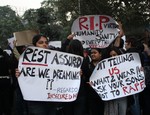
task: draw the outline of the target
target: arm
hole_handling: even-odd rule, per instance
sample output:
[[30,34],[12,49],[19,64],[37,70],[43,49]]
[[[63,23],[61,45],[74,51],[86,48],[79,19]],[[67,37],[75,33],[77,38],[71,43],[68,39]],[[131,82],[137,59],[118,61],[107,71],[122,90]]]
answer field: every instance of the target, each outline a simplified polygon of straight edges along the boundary
[[124,33],[121,22],[120,21],[118,22],[119,26],[119,30],[120,28],[119,34],[116,39],[114,43],[115,48],[116,47],[119,47],[120,46],[121,38],[124,34]]
[[66,52],[67,47],[72,39],[73,39],[74,35],[75,34],[70,34],[64,42],[62,42],[62,44],[61,51]]

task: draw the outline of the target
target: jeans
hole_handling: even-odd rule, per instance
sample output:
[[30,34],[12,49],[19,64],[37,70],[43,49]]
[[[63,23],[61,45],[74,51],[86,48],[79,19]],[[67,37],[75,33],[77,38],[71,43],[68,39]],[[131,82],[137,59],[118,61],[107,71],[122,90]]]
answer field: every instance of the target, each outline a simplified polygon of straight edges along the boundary
[[139,98],[139,94],[134,94],[136,95],[132,95],[134,99],[134,102],[131,106],[131,114],[134,115],[141,115],[140,112],[140,107]]
[[123,98],[116,99],[118,104],[118,115],[126,115],[127,107],[127,97],[121,97]]

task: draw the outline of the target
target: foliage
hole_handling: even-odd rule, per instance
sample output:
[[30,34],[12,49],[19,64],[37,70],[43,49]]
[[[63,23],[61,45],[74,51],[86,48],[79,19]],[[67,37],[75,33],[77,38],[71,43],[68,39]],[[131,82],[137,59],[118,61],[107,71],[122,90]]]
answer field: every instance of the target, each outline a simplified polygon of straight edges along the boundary
[[116,20],[121,20],[123,27],[125,31],[125,34],[140,34],[143,32],[144,28],[150,24],[150,1],[148,0],[136,1],[138,0],[43,0],[42,5],[42,7],[38,9],[28,9],[21,18],[15,11],[10,8],[10,6],[6,6],[0,7],[0,45],[6,46],[7,40],[9,37],[13,36],[13,32],[25,30],[30,29],[40,30],[41,33],[47,35],[50,39],[51,40],[61,40],[67,37],[70,33],[71,27],[73,22],[78,16],[89,15],[108,15],[112,17]]
[[[57,9],[55,12],[56,15],[57,13],[57,19],[60,20],[61,24],[64,28],[66,27],[68,28],[77,17],[81,15],[108,15],[112,17],[117,20],[121,20],[122,24],[123,22],[124,29],[126,34],[141,34],[142,31],[145,26],[149,24],[150,18],[149,19],[150,13],[150,1],[148,0],[136,1],[138,0],[46,0],[43,2],[43,6],[50,6]],[[66,13],[70,13],[71,17],[71,20],[69,21],[68,22]]]
[[34,9],[27,10],[23,16],[23,20],[25,24],[25,27],[28,29],[33,29],[41,31],[39,32],[47,36],[52,40],[57,40],[61,39],[60,35],[61,33],[62,27],[58,25],[55,19],[56,19],[54,14],[53,13],[53,9],[51,8],[45,8],[47,7],[43,8],[45,7],[34,10]]
[[24,25],[26,30],[38,30],[38,26],[36,22],[37,22],[37,10],[33,9],[28,9],[30,10],[25,11],[24,15],[22,17],[22,21]]
[[7,45],[7,39],[13,36],[13,32],[15,32],[21,30],[22,30],[23,26],[22,22],[21,22],[20,18],[16,13],[16,12],[12,10],[9,6],[5,6],[1,7],[0,5],[0,46],[5,48]]

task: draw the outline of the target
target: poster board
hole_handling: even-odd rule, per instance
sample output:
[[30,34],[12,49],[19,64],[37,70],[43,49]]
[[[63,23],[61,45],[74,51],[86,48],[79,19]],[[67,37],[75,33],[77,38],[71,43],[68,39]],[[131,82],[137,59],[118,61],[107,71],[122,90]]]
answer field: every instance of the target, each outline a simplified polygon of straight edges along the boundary
[[73,22],[71,30],[74,35],[74,39],[77,39],[81,41],[83,45],[84,48],[103,48],[107,47],[115,40],[118,35],[119,30],[118,28],[118,24],[114,19],[109,16],[105,15],[87,15],[85,16],[81,16],[79,17]]
[[28,47],[21,56],[19,60],[19,65],[18,67],[21,73],[18,79],[19,85],[21,89],[23,96],[24,100],[41,101],[68,102],[76,100],[78,93],[80,85],[80,68],[82,64],[83,58],[80,56],[75,55],[67,53],[51,50],[41,48],[33,47]]
[[126,53],[128,54],[124,54],[117,56],[105,59],[99,62],[95,68],[90,78],[90,82],[92,85],[92,86],[102,99],[106,101],[109,100],[118,99],[116,98],[124,97],[138,93],[144,90],[145,86],[145,78],[144,73],[141,69],[141,65],[140,58],[138,53]]

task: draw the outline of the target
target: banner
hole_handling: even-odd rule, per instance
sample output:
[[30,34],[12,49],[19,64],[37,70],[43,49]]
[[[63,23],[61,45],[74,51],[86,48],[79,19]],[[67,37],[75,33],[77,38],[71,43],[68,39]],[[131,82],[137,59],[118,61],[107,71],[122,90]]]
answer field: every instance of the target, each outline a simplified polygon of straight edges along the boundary
[[72,33],[74,33],[75,34],[74,39],[77,39],[81,41],[83,45],[84,48],[103,48],[107,47],[115,40],[118,35],[118,31],[119,31],[118,27],[118,23],[109,16],[105,15],[88,15],[86,16],[82,16],[78,18],[74,21],[71,29]]
[[110,100],[114,99],[131,95],[138,93],[144,90],[145,86],[145,78],[144,73],[141,69],[141,65],[140,58],[138,53],[128,53],[126,54],[125,54],[113,57],[103,60],[97,64],[97,65],[92,74],[90,78],[90,82],[92,86],[103,100]]
[[83,58],[79,56],[67,53],[56,51],[41,48],[33,47],[28,47],[23,53],[20,58],[19,61],[19,65],[18,67],[21,73],[18,79],[19,83],[23,96],[25,100],[40,101],[47,101],[64,102],[68,102],[76,100],[78,93],[80,85],[80,68],[82,64]]

